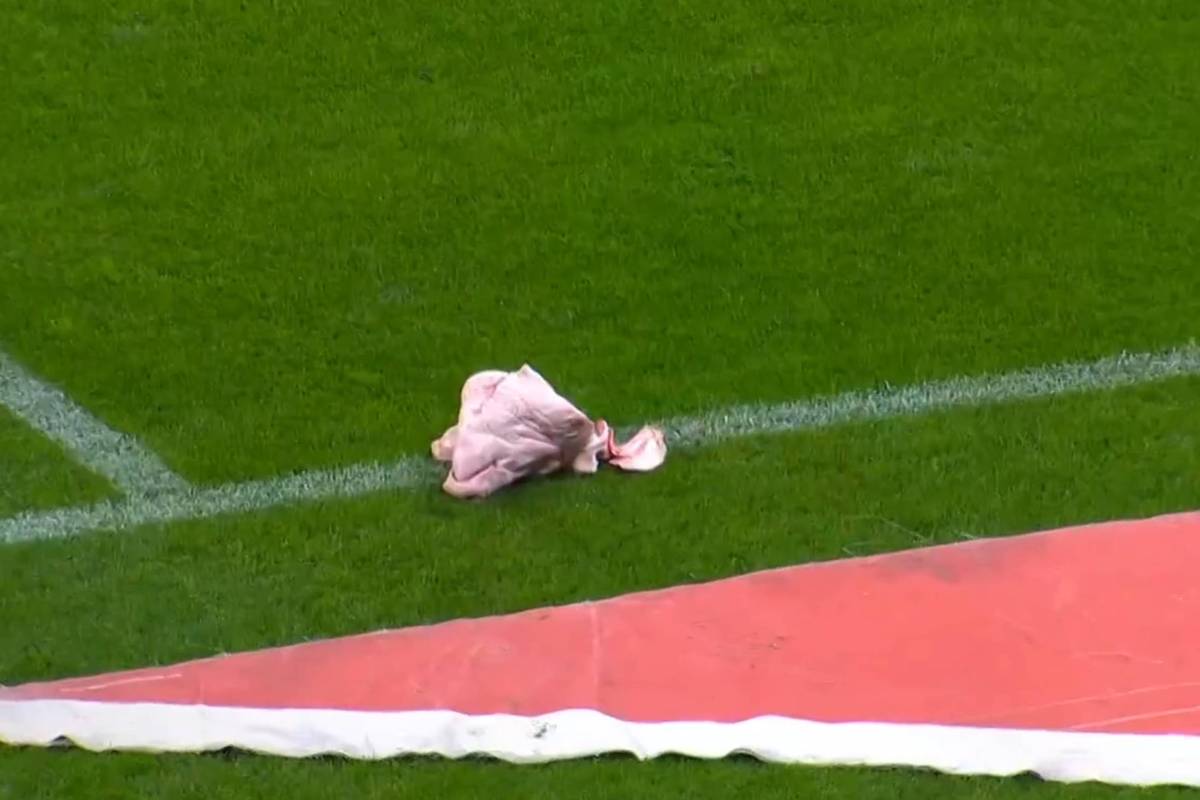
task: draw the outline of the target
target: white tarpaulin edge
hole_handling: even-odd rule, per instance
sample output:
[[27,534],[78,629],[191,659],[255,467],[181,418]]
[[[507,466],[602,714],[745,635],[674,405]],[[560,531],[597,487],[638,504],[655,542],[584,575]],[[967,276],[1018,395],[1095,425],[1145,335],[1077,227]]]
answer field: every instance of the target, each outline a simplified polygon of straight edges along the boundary
[[711,760],[742,752],[768,762],[816,765],[910,766],[963,775],[1009,776],[1028,772],[1061,782],[1095,781],[1135,785],[1174,784],[1200,786],[1200,736],[1096,733],[867,722],[831,723],[767,716],[734,723],[679,721],[650,723],[622,721],[592,710],[565,710],[534,717],[503,715],[468,715],[442,710],[385,712],[320,709],[267,709],[188,705],[49,700],[0,701],[0,741],[14,745],[49,746],[67,741],[91,751],[201,752],[232,748],[279,756],[298,757],[335,754],[357,759],[381,759],[407,755],[489,756],[515,763],[535,763],[625,752],[644,760],[669,753]]

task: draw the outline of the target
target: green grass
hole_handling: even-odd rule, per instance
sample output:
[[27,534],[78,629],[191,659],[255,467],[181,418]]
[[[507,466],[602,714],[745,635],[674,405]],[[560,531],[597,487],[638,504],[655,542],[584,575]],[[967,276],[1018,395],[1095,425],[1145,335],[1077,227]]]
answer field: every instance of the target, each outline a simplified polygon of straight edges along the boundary
[[[712,763],[671,758],[644,764],[617,758],[529,767],[477,761],[464,764],[430,761],[357,763],[329,760],[276,764],[249,757],[181,757],[168,761],[142,755],[98,760],[87,753],[28,753],[29,772],[8,784],[11,798],[81,797],[115,800],[133,796],[209,800],[213,798],[327,798],[335,795],[367,798],[422,797],[541,797],[557,800],[622,799],[632,797],[758,798],[843,797],[858,800],[924,800],[941,797],[972,800],[1029,798],[1033,800],[1139,800],[1193,797],[1195,792],[1179,789],[1139,790],[1042,783],[1028,776],[1005,780],[956,778],[920,772],[848,769],[829,770],[761,765],[745,758]],[[0,772],[0,793],[9,777]]]
[[[421,452],[453,417],[459,384],[474,369],[531,362],[588,410],[623,422],[753,400],[773,400],[1169,346],[1200,337],[1200,8],[1191,0],[825,0],[659,4],[626,0],[404,3],[5,1],[1,34],[0,345],[111,424],[138,435],[191,481],[214,482]],[[424,490],[0,549],[0,683],[56,677],[458,616],[513,610],[805,561],[1088,521],[1200,507],[1200,380],[1176,380],[1162,386],[740,442],[672,456],[660,474],[548,481],[472,506]],[[0,749],[0,797],[432,795],[644,796],[675,795],[1112,798],[1132,792],[890,771],[789,769],[749,763],[608,759],[533,768],[420,760],[373,764],[238,757],[159,757]],[[0,413],[0,514],[100,497],[108,489]]]
[[[451,503],[430,490],[129,533],[9,547],[2,554],[11,579],[0,599],[0,619],[25,622],[0,628],[0,676],[16,681],[164,663],[222,652],[469,615],[480,615],[731,575],[759,568],[1037,528],[1200,507],[1200,417],[1194,413],[1200,380],[1188,379],[1133,391],[948,414],[800,436],[751,440],[673,458],[669,470],[637,478],[612,474],[532,485],[483,506]],[[276,791],[276,782],[303,781],[333,791],[344,768],[380,791],[418,784],[466,794],[499,768],[421,760],[379,767],[379,775],[323,763],[238,759],[252,766],[259,791]],[[125,769],[147,770],[167,787],[203,776],[204,791],[240,793],[250,778],[222,759],[145,759],[0,751],[0,762],[40,772],[38,765],[68,763],[60,780],[103,783]],[[596,792],[608,782],[685,787],[693,778],[676,765],[618,760],[535,770],[544,792]],[[823,782],[840,792],[864,780],[857,772],[829,778],[787,769],[758,771],[731,763],[694,773],[718,784],[750,780],[764,792],[791,792],[797,780]],[[878,772],[880,786],[912,784],[958,794],[963,783]],[[969,790],[988,796],[1005,785],[984,780]]]
[[[668,470],[634,477],[606,472],[594,478],[553,480],[532,484],[483,504],[452,503],[434,489],[62,541],[12,545],[0,551],[11,573],[0,606],[8,619],[38,620],[36,639],[25,625],[0,630],[0,672],[7,682],[132,667],[323,636],[516,610],[720,577],[798,562],[894,550],[974,536],[1025,532],[1043,527],[1200,508],[1200,416],[1195,411],[1200,379],[1188,379],[1134,391],[979,410],[804,435],[741,441],[712,450],[673,454]],[[90,613],[79,614],[81,596],[87,598]]]
[[1200,136],[1199,28],[1192,0],[987,3],[895,0],[660,4],[647,2],[383,3],[206,3],[73,3],[6,13],[7,105],[0,146],[10,157],[0,179],[0,339],[94,411],[139,434],[190,477],[218,481],[423,449],[468,368],[532,360],[591,407],[628,419],[749,398],[787,398],[887,379],[895,382],[1171,344],[1196,333],[1200,306],[1200,175],[1194,143]]
[[112,495],[113,490],[105,481],[71,462],[56,446],[31,430],[0,405],[0,517],[6,517],[25,510],[51,508],[97,501]]

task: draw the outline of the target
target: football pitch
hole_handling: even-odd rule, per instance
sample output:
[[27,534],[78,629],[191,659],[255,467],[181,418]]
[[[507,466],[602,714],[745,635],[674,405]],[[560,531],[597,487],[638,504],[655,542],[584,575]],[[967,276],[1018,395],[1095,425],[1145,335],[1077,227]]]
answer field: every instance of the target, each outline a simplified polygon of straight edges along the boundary
[[[0,441],[0,685],[90,674],[347,634],[585,600],[810,561],[1200,508],[1200,10],[1194,0],[819,0],[658,4],[623,0],[401,3],[2,0],[0,37]],[[912,770],[787,767],[753,761],[607,758],[518,767],[480,759],[292,760],[230,752],[175,757],[0,747],[0,800],[61,797],[632,796],[1091,798],[1189,796],[1189,791],[951,777]],[[623,426],[667,420],[672,451],[657,473],[538,480],[477,504],[441,494],[428,443],[453,422],[461,383],[473,371],[528,362],[586,411]]]

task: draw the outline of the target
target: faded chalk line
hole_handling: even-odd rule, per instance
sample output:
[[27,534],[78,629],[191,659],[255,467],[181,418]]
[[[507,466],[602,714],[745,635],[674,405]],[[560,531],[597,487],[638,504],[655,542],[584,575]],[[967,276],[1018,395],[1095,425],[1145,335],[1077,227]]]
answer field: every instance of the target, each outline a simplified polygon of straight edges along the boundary
[[38,379],[0,349],[0,405],[7,408],[27,424],[61,446],[84,467],[106,478],[124,494],[136,495],[185,490],[188,484],[134,437],[115,431],[75,403],[61,390]]
[[[1192,345],[1156,353],[1125,354],[1085,363],[1069,363],[993,376],[963,377],[900,388],[852,393],[775,405],[747,405],[663,422],[671,447],[696,448],[739,437],[811,430],[849,423],[917,415],[950,408],[978,406],[1133,386],[1178,377],[1200,375],[1200,345]],[[64,537],[102,530],[119,530],[148,524],[197,519],[265,509],[292,503],[354,497],[382,491],[436,486],[441,470],[431,459],[413,456],[388,464],[361,464],[338,469],[312,471],[270,479],[210,487],[190,487],[163,492],[155,496],[134,495],[89,506],[28,512],[0,521],[0,544]],[[124,461],[104,461],[94,450],[94,437],[84,449],[91,461],[127,477],[144,474]],[[51,428],[78,447],[79,436],[63,436],[64,423]],[[13,388],[0,388],[0,400],[7,404]],[[109,431],[120,441],[133,441]]]

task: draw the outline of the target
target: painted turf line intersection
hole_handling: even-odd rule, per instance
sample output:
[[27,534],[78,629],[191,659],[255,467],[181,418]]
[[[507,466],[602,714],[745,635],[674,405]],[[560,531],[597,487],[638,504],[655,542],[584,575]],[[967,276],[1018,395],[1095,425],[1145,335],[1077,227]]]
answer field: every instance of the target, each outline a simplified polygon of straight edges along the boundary
[[[25,512],[0,520],[0,545],[65,537],[100,531],[258,511],[290,504],[356,497],[379,492],[433,486],[440,480],[441,468],[425,457],[411,456],[388,463],[368,463],[208,487],[190,485],[133,436],[115,431],[72,401],[62,390],[43,382],[0,350],[0,403],[31,427],[57,443],[81,465],[109,479],[124,496],[91,505]],[[849,393],[772,405],[742,405],[661,423],[672,447],[692,449],[746,436],[799,432],[847,424],[919,415],[954,408],[973,407],[1115,389],[1200,374],[1200,345],[1194,344],[1152,353],[1126,353],[1089,362],[1072,362],[996,375],[954,378],[902,387]]]
[[172,471],[135,437],[113,430],[76,403],[60,389],[37,378],[0,349],[0,403],[26,424],[60,446],[83,467],[105,478],[124,494],[132,495],[185,490],[190,486],[183,478]]

